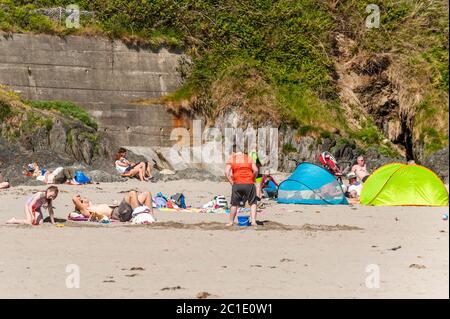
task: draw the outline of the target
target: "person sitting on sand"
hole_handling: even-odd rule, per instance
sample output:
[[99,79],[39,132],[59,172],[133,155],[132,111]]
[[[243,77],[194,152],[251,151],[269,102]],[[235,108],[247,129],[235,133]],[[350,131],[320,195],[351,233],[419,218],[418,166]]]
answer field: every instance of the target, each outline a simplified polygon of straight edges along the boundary
[[362,189],[362,183],[358,182],[357,179],[356,174],[352,172],[350,172],[347,176],[347,177],[349,181],[349,185],[347,189],[346,196],[351,204],[359,203],[359,200]]
[[136,191],[130,191],[123,199],[119,205],[95,204],[87,198],[83,198],[78,194],[72,198],[75,208],[74,213],[69,214],[69,218],[76,214],[81,214],[85,217],[90,218],[92,214],[102,215],[112,219],[118,220],[122,222],[126,222],[131,220],[133,211],[140,206],[147,206],[150,214],[155,218],[152,205],[152,194],[148,192],[137,193]]
[[261,173],[262,162],[261,161],[258,154],[259,148],[259,144],[257,143],[256,142],[254,150],[250,152],[249,156],[253,161],[255,163],[258,170],[258,173],[255,179],[255,183],[257,199],[259,201],[261,200],[262,196],[261,191],[262,193],[262,180],[263,176]]
[[357,164],[356,164],[352,167],[351,172],[355,173],[357,177],[360,181],[364,183],[370,175],[368,172],[365,162],[364,157],[362,156],[358,156],[357,160]]
[[43,222],[43,215],[42,208],[46,208],[49,214],[51,223],[55,224],[53,207],[52,204],[57,197],[59,191],[56,186],[50,186],[44,191],[37,192],[30,197],[26,202],[25,209],[26,219],[17,219],[14,217],[6,222],[9,224],[18,224],[41,225]]
[[75,169],[68,167],[59,167],[52,171],[39,168],[41,167],[35,162],[28,166],[33,169],[32,175],[38,180],[43,182],[47,184],[64,184],[64,183],[72,185],[80,185],[75,179]]
[[269,170],[265,170],[264,175],[262,178],[261,186],[265,198],[275,198],[277,197],[278,189],[279,185],[271,175]]
[[120,148],[115,157],[115,165],[116,169],[121,175],[126,176],[132,177],[138,174],[141,181],[146,181],[152,177],[151,170],[151,166],[149,162],[142,162],[136,163],[130,162],[127,158],[127,150],[123,148]]
[[1,175],[1,170],[0,173],[0,189],[5,189],[10,187],[10,183],[8,181],[4,181],[3,178],[2,173]]
[[227,162],[225,170],[225,175],[232,187],[230,217],[229,222],[226,226],[233,226],[237,213],[238,206],[244,206],[246,201],[248,202],[251,207],[251,225],[255,228],[257,225],[256,221],[257,213],[257,197],[256,192],[255,179],[258,173],[258,168],[251,158],[240,150],[238,150],[237,145],[233,145],[233,153],[229,161]]

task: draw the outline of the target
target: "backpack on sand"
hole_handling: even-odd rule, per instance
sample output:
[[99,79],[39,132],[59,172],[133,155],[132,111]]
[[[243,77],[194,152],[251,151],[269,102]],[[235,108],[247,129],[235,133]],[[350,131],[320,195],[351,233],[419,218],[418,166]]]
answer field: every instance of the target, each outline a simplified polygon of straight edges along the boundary
[[89,178],[81,171],[76,171],[75,174],[75,181],[81,184],[86,184],[91,182]]
[[186,207],[185,200],[185,196],[181,193],[177,193],[173,195],[172,195],[170,199],[171,199],[173,203],[177,205],[179,207],[185,209]]

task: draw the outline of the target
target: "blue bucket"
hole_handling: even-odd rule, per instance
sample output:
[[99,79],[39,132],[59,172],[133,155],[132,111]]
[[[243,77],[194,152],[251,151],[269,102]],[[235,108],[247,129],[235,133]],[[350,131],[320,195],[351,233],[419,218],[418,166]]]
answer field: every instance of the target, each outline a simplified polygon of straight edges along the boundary
[[242,227],[250,226],[250,223],[249,216],[239,216],[237,217],[238,221],[238,225]]

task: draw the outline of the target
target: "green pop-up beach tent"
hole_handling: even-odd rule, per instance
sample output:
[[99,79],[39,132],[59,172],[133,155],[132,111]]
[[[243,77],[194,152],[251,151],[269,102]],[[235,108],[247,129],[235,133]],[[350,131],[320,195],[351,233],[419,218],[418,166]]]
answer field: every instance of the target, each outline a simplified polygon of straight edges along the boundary
[[448,193],[446,187],[437,175],[429,169],[419,165],[410,165],[399,163],[391,163],[383,166],[376,170],[364,183],[360,198],[361,204],[365,205],[386,206],[449,206]]

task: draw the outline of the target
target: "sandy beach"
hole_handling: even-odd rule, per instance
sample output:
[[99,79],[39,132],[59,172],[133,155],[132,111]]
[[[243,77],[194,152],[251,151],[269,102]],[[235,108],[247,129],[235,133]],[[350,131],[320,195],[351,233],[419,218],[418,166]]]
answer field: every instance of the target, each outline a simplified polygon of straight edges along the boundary
[[[449,298],[449,222],[442,220],[441,215],[448,212],[448,207],[388,207],[280,205],[270,201],[257,218],[264,224],[257,229],[236,226],[230,229],[225,228],[227,214],[216,214],[157,212],[158,223],[148,226],[134,226],[115,223],[107,225],[82,222],[67,222],[63,228],[47,224],[31,227],[6,225],[5,221],[14,216],[22,218],[25,200],[31,192],[46,188],[22,186],[0,191],[0,252],[0,298],[196,298],[200,292],[209,298]],[[163,183],[141,183],[137,181],[79,186],[61,186],[59,195],[54,203],[57,218],[65,218],[72,209],[71,198],[77,191],[98,203],[120,200],[127,190],[149,190],[155,194],[160,191],[167,195],[181,192],[185,194],[187,204],[197,208],[221,193],[229,198],[230,190],[228,183],[201,182],[193,180],[180,180]],[[70,264],[79,268],[79,288],[68,288],[66,284],[71,269]],[[379,287],[366,286],[367,277],[373,275],[374,269],[379,271]]]

